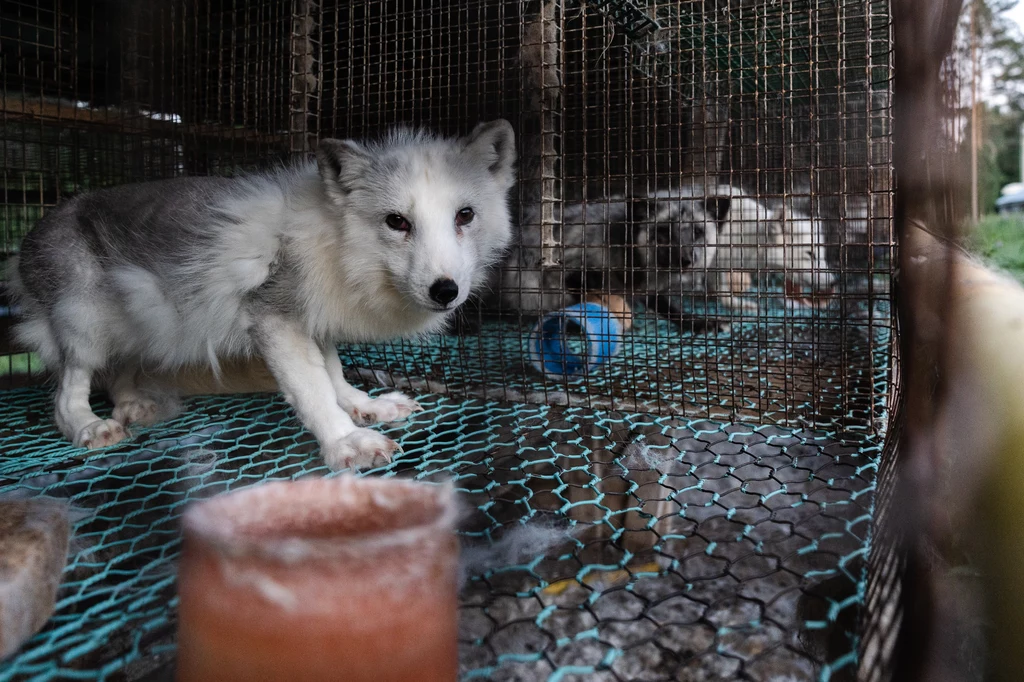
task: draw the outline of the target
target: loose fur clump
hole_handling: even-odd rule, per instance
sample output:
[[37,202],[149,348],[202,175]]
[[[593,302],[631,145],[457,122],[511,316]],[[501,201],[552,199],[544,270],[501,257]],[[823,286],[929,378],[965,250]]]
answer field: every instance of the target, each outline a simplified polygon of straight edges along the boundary
[[[334,345],[340,342],[376,342],[440,331],[502,256],[511,237],[507,195],[514,182],[515,144],[511,124],[501,120],[478,125],[472,133],[456,140],[402,127],[376,142],[323,139],[315,161],[242,178],[188,178],[124,186],[80,195],[51,210],[23,240],[13,289],[24,313],[16,337],[57,373],[56,420],[62,432],[78,446],[99,447],[122,441],[130,424],[148,424],[159,418],[159,405],[142,390],[140,370],[209,366],[217,373],[220,360],[262,356],[286,398],[318,440],[328,466],[367,466],[390,458],[398,446],[384,435],[357,425],[406,418],[420,406],[399,392],[372,398],[347,383]],[[111,419],[99,419],[89,407],[88,396],[94,382],[106,386],[116,406]]]
[[630,471],[645,470],[656,470],[661,464],[674,460],[680,453],[676,450],[667,446],[658,447],[649,445],[642,436],[625,446],[620,458],[620,465],[627,475]]
[[537,557],[543,556],[556,547],[574,540],[575,527],[567,524],[547,521],[530,521],[508,528],[499,539],[491,544],[463,547],[460,559],[460,585],[465,583],[468,578],[483,575],[491,571],[516,567],[525,565]]

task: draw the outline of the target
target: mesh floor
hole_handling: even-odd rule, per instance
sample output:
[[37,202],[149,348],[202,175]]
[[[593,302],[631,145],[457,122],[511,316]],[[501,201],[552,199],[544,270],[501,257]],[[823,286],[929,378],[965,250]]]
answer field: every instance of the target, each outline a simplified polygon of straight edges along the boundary
[[[836,392],[835,414],[798,425],[745,423],[696,415],[653,416],[642,412],[581,405],[533,405],[515,401],[419,393],[426,411],[401,424],[383,427],[406,454],[370,474],[454,480],[471,510],[462,527],[466,545],[461,620],[461,663],[464,679],[730,680],[837,679],[853,670],[857,642],[854,627],[863,589],[861,562],[868,547],[874,483],[885,405]],[[178,520],[187,501],[266,480],[326,474],[312,437],[300,427],[283,399],[270,395],[194,398],[180,417],[139,433],[132,441],[98,453],[69,448],[51,426],[51,394],[41,387],[4,393],[0,495],[45,495],[68,499],[82,511],[55,616],[17,657],[0,666],[0,679],[137,679],[139,672],[173,659],[175,622],[174,567],[180,547]],[[449,338],[425,343],[400,366],[376,363],[384,349],[346,349],[342,358],[352,366],[397,369],[425,377],[439,357],[484,342]],[[820,385],[842,384],[863,365],[866,395],[884,396],[888,358],[857,350],[856,334],[849,334],[841,358],[856,358],[844,368],[836,359],[834,378],[818,360]],[[707,385],[720,355],[713,338],[684,343],[668,334],[664,340],[694,364],[693,386]],[[466,373],[442,375],[449,389],[487,378]],[[759,318],[734,330],[741,338],[774,323]],[[455,367],[488,367],[471,353],[461,355]],[[811,332],[790,319],[790,339]],[[393,374],[358,373],[395,383]],[[610,382],[618,370],[613,362],[602,381]],[[551,388],[539,380],[522,390]],[[710,351],[702,366],[696,347]]]

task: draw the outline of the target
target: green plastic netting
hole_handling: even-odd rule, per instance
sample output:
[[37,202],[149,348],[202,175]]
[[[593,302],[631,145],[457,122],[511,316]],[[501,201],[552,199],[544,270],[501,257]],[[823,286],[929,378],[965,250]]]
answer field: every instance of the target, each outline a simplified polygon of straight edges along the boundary
[[[405,449],[394,462],[366,474],[454,481],[471,510],[463,525],[467,573],[460,612],[461,664],[465,679],[636,680],[830,679],[837,670],[849,675],[856,660],[855,623],[863,592],[862,565],[870,539],[874,476],[882,443],[889,364],[886,324],[859,327],[818,311],[809,320],[780,309],[737,325],[723,338],[682,336],[646,315],[639,318],[630,362],[616,361],[587,379],[606,395],[643,353],[670,355],[689,373],[689,381],[672,387],[633,380],[636,400],[678,406],[662,417],[615,406],[585,405],[587,385],[548,386],[539,378],[504,385],[507,392],[564,391],[567,405],[540,405],[470,393],[523,359],[518,336],[507,336],[498,350],[493,329],[478,337],[445,337],[403,346],[402,355],[387,347],[342,348],[342,359],[357,375],[402,385],[395,375],[434,376],[455,396],[416,392],[426,410],[407,422],[381,427]],[[52,427],[50,390],[34,388],[4,392],[0,496],[57,496],[77,507],[74,545],[53,619],[12,659],[0,665],[0,680],[129,679],[174,660],[175,562],[180,548],[179,517],[188,501],[267,480],[327,474],[311,438],[279,395],[190,398],[181,415],[105,452],[70,448]],[[794,404],[771,423],[751,423],[714,394],[730,395],[743,374],[763,378],[761,408],[773,389],[767,364],[800,362],[802,352],[816,355],[818,387],[837,386],[810,401],[831,414]],[[745,338],[758,353],[736,365],[732,384],[714,384],[721,356],[734,354]],[[688,391],[696,404],[719,404],[733,419],[686,413]],[[865,373],[864,403],[841,390],[859,370]],[[838,334],[835,363],[821,362],[833,352],[821,335]],[[799,424],[798,413],[818,416]]]

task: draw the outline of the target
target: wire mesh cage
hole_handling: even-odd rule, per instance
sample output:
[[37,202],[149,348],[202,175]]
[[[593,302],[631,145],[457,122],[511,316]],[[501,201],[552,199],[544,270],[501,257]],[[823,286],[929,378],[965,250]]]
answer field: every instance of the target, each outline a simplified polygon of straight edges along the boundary
[[[79,191],[149,179],[248,172],[307,155],[322,138],[374,136],[401,122],[455,134],[498,116],[513,122],[519,148],[519,181],[510,198],[518,233],[509,255],[447,333],[424,339],[342,346],[338,352],[353,381],[368,388],[396,387],[415,395],[426,411],[385,429],[405,454],[370,474],[452,480],[476,510],[462,530],[471,561],[462,593],[460,666],[466,679],[852,679],[855,673],[878,471],[896,396],[893,199],[893,29],[889,4],[878,0],[572,1],[182,0],[136,3],[107,0],[2,0],[0,131],[4,154],[2,251],[13,256],[31,225],[59,200]],[[103,452],[74,449],[52,427],[51,396],[36,358],[9,339],[18,310],[3,302],[0,369],[4,386],[0,493],[64,497],[83,510],[54,618],[13,658],[0,664],[0,679],[139,679],[173,658],[178,520],[187,501],[264,480],[326,473],[314,441],[277,394],[189,397],[181,414]]]

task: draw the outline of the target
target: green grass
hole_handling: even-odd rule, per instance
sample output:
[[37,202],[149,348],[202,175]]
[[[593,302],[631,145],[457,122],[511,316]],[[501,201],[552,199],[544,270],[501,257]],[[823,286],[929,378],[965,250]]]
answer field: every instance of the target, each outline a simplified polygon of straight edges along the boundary
[[989,215],[983,217],[971,236],[970,243],[973,250],[994,265],[1012,275],[1019,281],[1024,282],[1024,216],[1009,216]]
[[23,375],[38,372],[43,364],[35,353],[15,353],[6,357],[0,357],[0,378],[15,375]]

